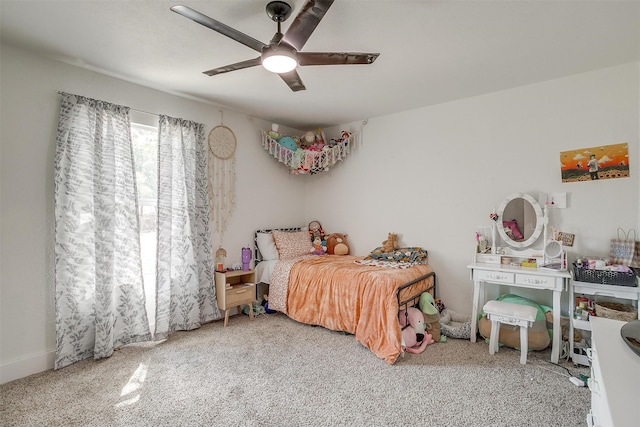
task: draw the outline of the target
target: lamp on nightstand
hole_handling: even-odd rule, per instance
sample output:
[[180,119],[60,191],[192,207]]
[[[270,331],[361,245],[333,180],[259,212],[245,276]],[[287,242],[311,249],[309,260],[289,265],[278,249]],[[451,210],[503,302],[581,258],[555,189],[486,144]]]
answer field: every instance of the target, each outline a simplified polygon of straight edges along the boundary
[[221,271],[221,272],[225,271],[225,262],[227,254],[226,250],[220,245],[219,249],[216,251],[215,256],[216,267],[216,271]]

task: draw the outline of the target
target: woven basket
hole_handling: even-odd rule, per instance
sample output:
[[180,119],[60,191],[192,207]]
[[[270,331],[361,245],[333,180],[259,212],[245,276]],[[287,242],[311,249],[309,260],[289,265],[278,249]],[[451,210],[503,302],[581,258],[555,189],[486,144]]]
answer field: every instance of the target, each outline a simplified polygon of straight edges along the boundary
[[624,321],[631,321],[637,319],[638,312],[633,306],[625,304],[610,302],[596,302],[595,307],[596,315],[600,317]]

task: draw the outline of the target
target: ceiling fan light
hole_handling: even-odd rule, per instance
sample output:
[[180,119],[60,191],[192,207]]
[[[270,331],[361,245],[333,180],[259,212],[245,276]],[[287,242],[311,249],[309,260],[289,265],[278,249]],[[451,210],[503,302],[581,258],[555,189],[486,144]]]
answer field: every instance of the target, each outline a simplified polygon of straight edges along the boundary
[[262,56],[262,64],[264,68],[271,72],[278,73],[285,73],[294,70],[298,65],[295,53],[284,49],[270,49],[272,50],[265,51]]

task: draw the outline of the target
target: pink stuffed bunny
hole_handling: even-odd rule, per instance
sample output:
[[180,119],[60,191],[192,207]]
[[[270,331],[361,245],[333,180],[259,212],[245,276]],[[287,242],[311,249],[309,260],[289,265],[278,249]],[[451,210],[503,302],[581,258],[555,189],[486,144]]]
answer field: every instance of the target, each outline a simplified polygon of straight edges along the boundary
[[402,329],[402,348],[410,353],[417,354],[422,353],[426,348],[428,344],[434,343],[432,335],[426,332],[426,325],[423,313],[418,309],[414,307],[410,307],[406,311],[401,310],[399,314],[399,322]]

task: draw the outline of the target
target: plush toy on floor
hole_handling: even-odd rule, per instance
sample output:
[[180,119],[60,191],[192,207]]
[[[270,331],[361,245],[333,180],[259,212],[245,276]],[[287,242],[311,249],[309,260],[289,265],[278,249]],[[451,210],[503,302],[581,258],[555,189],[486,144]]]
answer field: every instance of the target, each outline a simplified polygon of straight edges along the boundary
[[432,335],[426,332],[426,324],[424,321],[424,317],[421,311],[413,306],[404,310],[400,310],[399,317],[399,322],[402,329],[402,341],[401,343],[403,351],[415,354],[421,353],[426,349],[427,345],[434,343]]
[[460,339],[470,339],[471,333],[471,316],[457,313],[455,311],[445,308],[441,313],[440,321],[442,334],[448,337]]
[[[535,321],[528,331],[528,350],[544,350],[550,345],[551,341],[552,329],[548,329],[546,312],[551,311],[549,307],[542,306],[530,299],[518,295],[508,294],[504,294],[497,297],[496,300],[511,303],[525,305],[537,308],[538,312]],[[507,347],[516,348],[520,349],[520,333],[519,328],[515,328],[509,325],[501,324],[499,336],[499,343]],[[486,339],[490,338],[492,324],[484,312],[478,322],[478,329],[481,335]]]
[[433,297],[429,292],[423,292],[420,297],[419,302],[419,306],[424,318],[427,332],[431,334],[433,338],[436,342],[444,341],[446,340],[441,340],[441,333],[440,314]]

